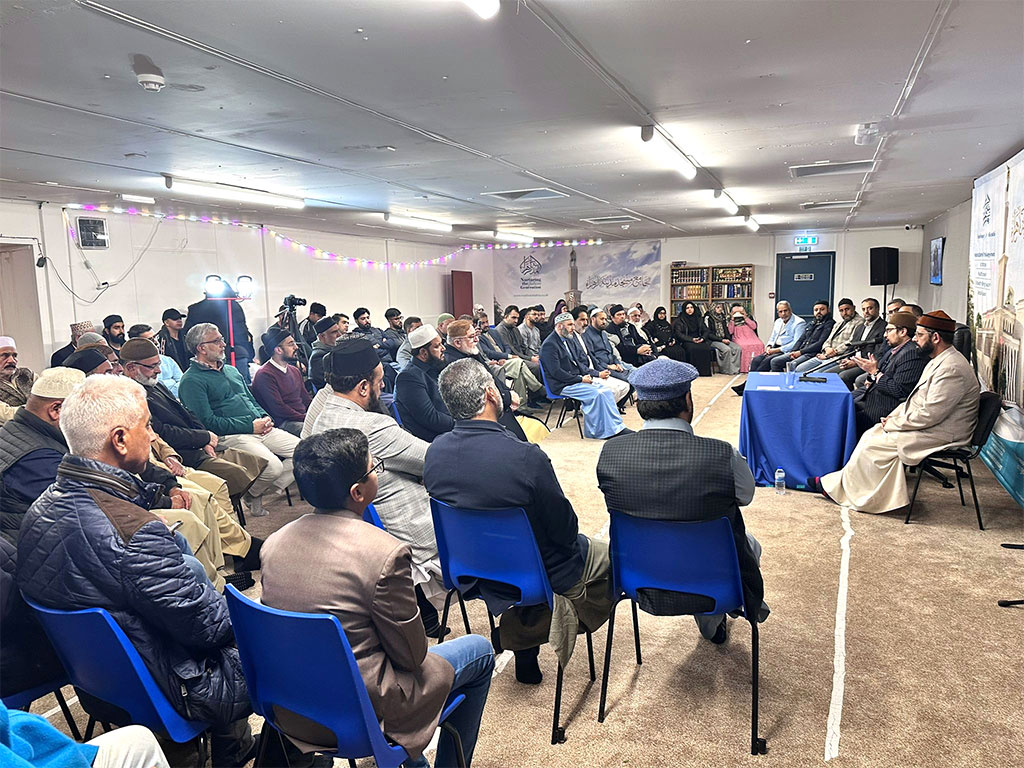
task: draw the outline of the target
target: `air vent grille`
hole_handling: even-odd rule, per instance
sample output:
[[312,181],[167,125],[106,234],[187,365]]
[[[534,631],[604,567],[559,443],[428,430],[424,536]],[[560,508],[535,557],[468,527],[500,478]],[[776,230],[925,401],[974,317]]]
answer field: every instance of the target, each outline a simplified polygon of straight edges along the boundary
[[479,193],[483,196],[489,196],[512,202],[519,201],[530,200],[528,201],[569,197],[568,194],[547,188],[528,189]]
[[856,161],[835,163],[818,163],[806,165],[790,166],[789,170],[793,178],[802,178],[827,175],[852,174],[857,173],[862,174],[872,170],[873,160]]

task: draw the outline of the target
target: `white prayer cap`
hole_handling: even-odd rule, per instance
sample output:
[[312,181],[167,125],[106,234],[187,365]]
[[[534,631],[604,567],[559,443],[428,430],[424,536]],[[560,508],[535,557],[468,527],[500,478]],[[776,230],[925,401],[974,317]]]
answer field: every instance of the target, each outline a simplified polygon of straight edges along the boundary
[[434,338],[439,336],[437,330],[431,324],[424,324],[411,331],[408,337],[410,348],[414,350],[428,345]]
[[81,370],[61,366],[42,370],[32,387],[31,394],[40,397],[52,399],[65,399],[74,387],[85,380],[86,374]]
[[0,336],[0,349],[7,348],[17,349],[15,341],[12,337],[8,336]]

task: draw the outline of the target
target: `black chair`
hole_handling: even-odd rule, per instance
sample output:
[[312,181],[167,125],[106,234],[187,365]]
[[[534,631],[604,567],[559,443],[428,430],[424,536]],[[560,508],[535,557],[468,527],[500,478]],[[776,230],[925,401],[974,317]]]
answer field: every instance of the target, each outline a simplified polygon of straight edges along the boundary
[[[971,465],[972,460],[977,458],[990,436],[1001,410],[1001,397],[995,392],[985,392],[980,395],[978,420],[970,446],[942,450],[928,456],[918,466],[917,477],[904,523],[909,523],[922,477],[925,472],[941,468],[951,470],[955,473],[962,506],[966,506],[961,479],[965,476],[969,479],[980,531],[984,528]],[[966,468],[966,472],[960,466],[961,461]]]
[[[998,607],[1008,607],[1024,605],[1024,599],[1001,599],[997,601]],[[1008,549],[1024,550],[1024,544],[1014,543],[1002,543],[1001,547]]]

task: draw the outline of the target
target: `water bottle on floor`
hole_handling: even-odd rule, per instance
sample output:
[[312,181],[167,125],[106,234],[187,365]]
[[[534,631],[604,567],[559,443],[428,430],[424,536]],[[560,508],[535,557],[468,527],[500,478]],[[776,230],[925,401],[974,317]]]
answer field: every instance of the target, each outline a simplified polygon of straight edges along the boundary
[[785,483],[786,477],[785,471],[781,468],[777,468],[775,475],[775,490],[776,494],[786,494],[786,487]]

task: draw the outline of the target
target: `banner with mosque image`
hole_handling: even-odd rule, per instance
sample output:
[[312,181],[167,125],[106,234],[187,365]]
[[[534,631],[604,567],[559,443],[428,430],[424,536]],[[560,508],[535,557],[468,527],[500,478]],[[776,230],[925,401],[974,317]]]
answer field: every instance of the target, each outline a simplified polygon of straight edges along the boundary
[[604,306],[615,302],[628,306],[639,301],[650,315],[661,299],[661,239],[605,243],[598,245],[508,249],[494,251],[494,321],[501,317],[500,309],[510,304],[519,306],[542,304],[550,314],[559,299],[564,299],[567,291],[578,290],[583,304]]
[[1024,151],[976,181],[973,194],[970,251],[970,280],[968,298],[969,320],[974,336],[977,371],[983,387],[1001,395],[1004,408],[981,457],[1016,501],[1024,507]]

